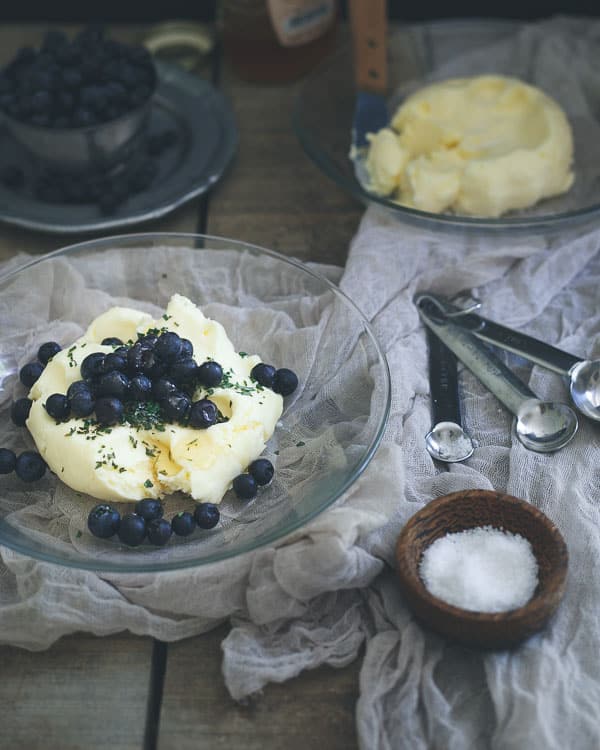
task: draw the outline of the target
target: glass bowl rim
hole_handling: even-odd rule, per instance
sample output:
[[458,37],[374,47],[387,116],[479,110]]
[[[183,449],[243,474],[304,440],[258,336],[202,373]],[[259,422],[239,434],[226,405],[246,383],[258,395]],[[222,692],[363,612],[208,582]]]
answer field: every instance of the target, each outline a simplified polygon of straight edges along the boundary
[[319,507],[310,511],[281,530],[271,530],[263,536],[258,545],[248,541],[238,549],[229,551],[220,551],[201,560],[193,559],[140,563],[113,563],[103,560],[80,560],[62,559],[58,555],[37,550],[31,551],[27,545],[19,542],[9,543],[0,537],[0,544],[27,557],[73,569],[126,574],[171,572],[215,563],[247,554],[278,542],[307,524],[336,502],[354,483],[367,467],[381,443],[387,424],[391,406],[391,379],[389,365],[386,355],[369,322],[356,303],[336,285],[319,272],[314,270],[301,261],[255,244],[216,235],[178,232],[144,232],[122,234],[82,241],[62,247],[26,262],[0,276],[0,284],[4,284],[24,271],[52,259],[76,253],[81,250],[109,246],[119,242],[141,243],[145,240],[155,242],[159,240],[188,240],[192,249],[197,241],[213,241],[230,245],[231,249],[252,251],[256,255],[270,257],[293,267],[322,283],[355,312],[377,354],[378,362],[381,366],[384,394],[382,415],[375,432],[354,469]]
[[[501,232],[507,230],[512,233],[523,232],[549,227],[554,230],[560,227],[574,225],[596,217],[600,212],[600,201],[595,205],[554,214],[546,214],[530,218],[510,217],[489,218],[464,216],[445,213],[433,213],[406,206],[366,191],[355,178],[349,179],[304,128],[302,124],[303,112],[302,102],[305,91],[327,71],[332,70],[337,62],[352,49],[352,42],[348,40],[316,67],[297,87],[292,108],[292,127],[301,146],[310,159],[339,187],[367,206],[372,203],[387,209],[396,219],[432,230],[439,228],[446,230],[486,230]],[[467,26],[503,27],[515,30],[527,24],[526,20],[474,17],[409,22],[390,30],[388,38],[404,29],[434,29]],[[350,149],[351,122],[348,131],[349,140],[348,153]]]

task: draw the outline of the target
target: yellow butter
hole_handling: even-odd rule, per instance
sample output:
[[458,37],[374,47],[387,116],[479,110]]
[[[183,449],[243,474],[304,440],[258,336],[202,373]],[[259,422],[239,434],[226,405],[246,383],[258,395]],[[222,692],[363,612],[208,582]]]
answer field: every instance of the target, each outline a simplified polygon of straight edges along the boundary
[[[164,318],[154,320],[148,315],[129,308],[115,307],[98,317],[72,346],[55,355],[31,390],[29,396],[33,401],[27,424],[39,451],[53,472],[64,482],[77,491],[106,501],[135,500],[147,497],[157,498],[176,491],[185,492],[197,500],[218,503],[230,486],[233,479],[262,453],[282,413],[283,401],[281,396],[266,388],[258,389],[249,372],[260,359],[257,355],[239,356],[222,325],[208,318],[187,298],[174,294],[168,305]],[[95,351],[110,352],[112,348],[98,343],[110,335],[126,341],[151,328],[164,328],[190,340],[194,348],[194,358],[199,365],[210,358],[218,362],[229,376],[227,381],[234,387],[216,387],[210,397],[228,420],[204,430],[198,430],[175,424],[165,424],[163,429],[143,430],[124,424],[98,430],[81,419],[73,419],[57,424],[44,409],[45,400],[53,393],[65,393],[71,383],[80,379],[80,363],[87,355]],[[206,394],[200,390],[194,395],[199,398]]]
[[366,161],[372,192],[387,196],[401,204],[432,213],[450,212],[479,217],[497,217],[509,211],[530,207],[542,199],[566,192],[572,185],[573,138],[569,123],[564,113],[555,101],[539,89],[509,77],[487,75],[470,78],[452,79],[427,86],[407,98],[392,117],[391,126],[368,136],[370,143]]

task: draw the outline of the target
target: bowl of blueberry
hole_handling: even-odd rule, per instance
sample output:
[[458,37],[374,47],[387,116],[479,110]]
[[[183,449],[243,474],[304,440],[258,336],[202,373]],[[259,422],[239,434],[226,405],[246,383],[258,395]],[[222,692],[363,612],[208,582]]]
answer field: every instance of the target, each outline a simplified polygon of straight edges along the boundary
[[102,27],[89,26],[70,39],[63,31],[53,30],[46,32],[38,49],[23,46],[10,62],[0,70],[0,116],[11,135],[33,155],[54,168],[67,172],[107,168],[123,160],[147,121],[157,83],[157,75],[152,57],[144,46],[121,43],[108,37]]
[[0,277],[0,532],[0,544],[25,555],[72,567],[123,572],[171,570],[213,562],[258,549],[302,528],[342,496],[366,468],[381,441],[390,407],[390,378],[384,354],[363,314],[330,280],[297,261],[246,243],[202,235],[138,234],[87,241],[46,255]]

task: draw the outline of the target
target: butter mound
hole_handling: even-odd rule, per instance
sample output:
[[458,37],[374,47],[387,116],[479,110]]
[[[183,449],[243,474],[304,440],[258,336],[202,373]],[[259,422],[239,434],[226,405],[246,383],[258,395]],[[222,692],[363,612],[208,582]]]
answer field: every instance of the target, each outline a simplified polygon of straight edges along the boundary
[[451,211],[464,215],[483,217],[497,217],[509,211],[530,207],[542,199],[564,193],[571,187],[574,177],[571,167],[573,156],[573,137],[567,118],[556,102],[539,89],[513,78],[486,75],[472,78],[452,79],[430,85],[409,96],[394,114],[390,126],[368,136],[370,142],[366,162],[370,190],[404,205],[432,213]]
[[[239,356],[222,325],[208,318],[187,298],[175,294],[168,304],[165,316],[157,320],[142,312],[122,307],[114,307],[94,320],[84,335],[71,346],[55,355],[31,390],[29,396],[33,400],[27,424],[39,451],[58,478],[76,491],[107,501],[131,501],[143,498],[157,498],[176,491],[183,491],[199,501],[219,503],[235,477],[261,454],[274,431],[283,409],[283,397],[250,380],[250,370],[261,360],[257,355]],[[65,393],[71,383],[80,379],[80,363],[87,355],[96,351],[108,353],[113,348],[99,344],[106,337],[115,336],[124,341],[137,339],[137,334],[152,328],[166,329],[192,341],[195,361],[200,364],[210,358],[222,364],[226,376],[220,386],[213,389],[209,396],[228,420],[202,430],[167,423],[160,429],[138,429],[126,423],[103,429],[85,420],[73,418],[59,424],[47,414],[43,404],[52,393]],[[194,397],[199,399],[207,393],[200,387]]]

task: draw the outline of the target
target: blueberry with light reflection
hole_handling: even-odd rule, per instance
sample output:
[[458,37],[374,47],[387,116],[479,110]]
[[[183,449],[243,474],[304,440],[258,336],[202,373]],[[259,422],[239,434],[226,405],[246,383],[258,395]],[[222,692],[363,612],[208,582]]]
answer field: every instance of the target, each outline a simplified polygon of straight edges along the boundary
[[192,403],[189,414],[189,426],[195,429],[206,429],[216,424],[218,417],[218,410],[215,404],[208,399],[202,399]]
[[167,544],[173,532],[171,524],[164,518],[154,519],[147,523],[147,534],[148,540],[152,545],[159,546],[163,546]]
[[21,383],[30,389],[41,375],[44,369],[44,365],[39,362],[29,362],[20,369],[19,376]]
[[33,482],[42,478],[46,470],[46,463],[39,453],[32,451],[24,451],[17,457],[15,465],[15,472],[20,479],[26,482]]
[[138,501],[135,506],[135,512],[147,522],[158,519],[163,517],[164,509],[160,499],[145,498]]
[[84,380],[92,379],[99,376],[103,373],[103,369],[105,354],[100,352],[95,352],[86,356],[81,363],[80,369],[81,375]]
[[254,477],[248,473],[244,473],[235,477],[232,483],[234,491],[238,498],[245,500],[253,499],[257,495],[258,485]]
[[149,400],[151,396],[152,386],[152,381],[147,376],[140,374],[134,376],[130,379],[129,390],[129,397],[131,400],[140,402]]
[[252,378],[260,384],[268,388],[272,388],[275,380],[276,368],[271,365],[260,362],[253,367],[250,373],[251,378]]
[[104,374],[98,379],[96,391],[97,395],[101,397],[108,396],[112,396],[122,400],[126,399],[129,389],[130,382],[128,377],[122,372],[115,370]]
[[179,357],[182,349],[182,344],[181,337],[174,332],[166,331],[159,336],[154,349],[156,355],[165,362],[173,362]]
[[53,341],[48,341],[50,342],[46,342],[39,347],[37,355],[39,361],[45,366],[57,353],[61,351],[62,347],[58,343]]
[[118,531],[121,519],[119,512],[111,506],[107,504],[100,504],[93,507],[88,516],[87,523],[89,531],[96,537],[105,539],[114,536]]
[[218,523],[220,519],[220,512],[216,504],[205,502],[203,503],[198,503],[194,513],[196,522],[199,528],[207,530],[215,527]]
[[265,486],[269,484],[273,478],[274,474],[274,468],[272,463],[268,459],[260,458],[251,463],[248,468],[248,472],[255,480],[259,486]]
[[197,376],[199,383],[206,388],[213,388],[219,386],[223,378],[223,369],[221,365],[214,361],[207,361],[198,367]]
[[289,395],[295,391],[298,385],[298,377],[293,371],[287,368],[281,368],[276,371],[273,385],[272,387],[275,392],[285,397]]
[[67,419],[70,413],[71,409],[69,401],[66,395],[58,393],[54,393],[48,397],[44,405],[47,412],[52,418],[59,422]]
[[174,516],[171,521],[171,526],[173,531],[176,535],[184,537],[192,534],[196,527],[196,522],[193,514],[184,510]]
[[146,522],[142,517],[135,513],[129,513],[122,517],[117,533],[120,541],[129,546],[135,547],[140,545],[146,536],[147,530]]
[[96,418],[101,426],[112,426],[120,422],[123,416],[124,409],[123,404],[120,400],[112,396],[101,397],[96,400],[95,409]]

